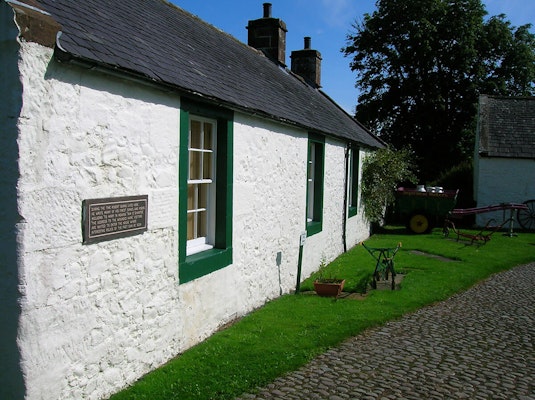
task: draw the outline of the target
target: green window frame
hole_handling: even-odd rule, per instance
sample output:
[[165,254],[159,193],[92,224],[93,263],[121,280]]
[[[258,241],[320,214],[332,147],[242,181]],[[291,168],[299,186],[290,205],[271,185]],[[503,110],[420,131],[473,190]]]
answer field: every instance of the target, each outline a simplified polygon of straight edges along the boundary
[[348,216],[351,217],[355,216],[358,212],[358,201],[359,179],[359,160],[360,160],[358,147],[353,146],[349,149],[350,153],[349,157],[348,180]]
[[308,142],[307,169],[307,183],[306,216],[306,228],[307,236],[311,236],[322,231],[323,213],[324,181],[325,145],[325,137],[313,133],[309,133]]
[[[233,181],[233,113],[227,110],[202,104],[186,99],[182,99],[180,114],[179,178],[179,213],[179,279],[181,284],[191,281],[232,264],[232,203]],[[190,130],[191,122],[196,120],[205,121],[214,121],[215,131],[215,163],[214,167],[215,195],[212,206],[214,229],[213,248],[193,254],[187,256],[188,228],[188,200],[192,201],[188,196],[188,181],[191,195],[190,164]]]

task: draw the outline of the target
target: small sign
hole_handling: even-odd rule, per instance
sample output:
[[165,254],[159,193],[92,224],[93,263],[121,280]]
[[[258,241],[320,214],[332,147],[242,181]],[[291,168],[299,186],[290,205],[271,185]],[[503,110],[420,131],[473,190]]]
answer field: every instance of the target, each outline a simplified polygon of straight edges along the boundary
[[148,212],[148,195],[135,196],[84,200],[82,204],[82,222],[83,243],[87,244],[140,234],[147,230]]
[[300,246],[304,246],[306,240],[307,234],[308,233],[304,232],[300,235]]

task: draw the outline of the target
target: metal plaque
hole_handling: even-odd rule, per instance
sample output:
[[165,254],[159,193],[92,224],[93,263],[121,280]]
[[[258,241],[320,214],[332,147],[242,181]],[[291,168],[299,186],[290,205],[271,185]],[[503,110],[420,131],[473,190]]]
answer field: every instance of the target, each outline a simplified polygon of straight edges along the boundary
[[140,234],[147,230],[148,212],[148,195],[135,196],[97,199],[87,199],[82,202],[82,223],[83,243],[87,244]]

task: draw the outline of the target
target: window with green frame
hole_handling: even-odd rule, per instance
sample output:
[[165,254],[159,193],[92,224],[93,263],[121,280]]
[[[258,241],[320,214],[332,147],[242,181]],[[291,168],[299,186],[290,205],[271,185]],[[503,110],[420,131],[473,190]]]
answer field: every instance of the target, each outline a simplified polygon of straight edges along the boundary
[[348,213],[349,217],[355,216],[358,211],[358,198],[359,176],[359,147],[352,146],[349,150],[348,182]]
[[179,275],[180,283],[185,283],[232,264],[232,193],[233,171],[233,113],[227,110],[208,106],[183,99],[181,104],[180,123],[179,176]]
[[310,133],[308,138],[307,181],[306,226],[307,236],[314,235],[322,230],[323,211],[324,181],[324,166],[325,144],[325,137],[316,134]]

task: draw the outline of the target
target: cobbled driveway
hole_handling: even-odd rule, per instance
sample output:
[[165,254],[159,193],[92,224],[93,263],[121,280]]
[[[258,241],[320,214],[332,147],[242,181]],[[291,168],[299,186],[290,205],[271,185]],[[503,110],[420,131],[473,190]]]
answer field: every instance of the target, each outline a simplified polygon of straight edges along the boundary
[[502,399],[535,400],[535,262],[496,275],[468,290],[436,305],[430,306],[376,329],[370,330],[321,355],[299,370],[278,379],[255,394],[244,394],[238,399],[323,399],[327,400],[354,399]]

